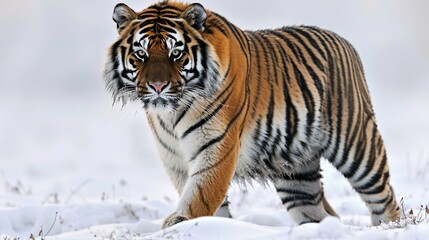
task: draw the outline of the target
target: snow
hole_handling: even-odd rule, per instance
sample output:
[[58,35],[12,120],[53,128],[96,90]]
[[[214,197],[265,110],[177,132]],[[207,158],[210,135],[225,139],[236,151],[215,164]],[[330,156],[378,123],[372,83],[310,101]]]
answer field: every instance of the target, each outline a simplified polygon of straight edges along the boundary
[[[172,199],[165,197],[143,198],[127,197],[108,197],[101,193],[99,197],[90,197],[91,194],[75,193],[73,198],[67,202],[53,198],[47,198],[35,193],[20,193],[11,189],[6,189],[0,193],[1,202],[0,215],[0,238],[13,237],[28,238],[31,233],[36,234],[42,229],[44,234],[52,227],[46,239],[232,239],[306,239],[427,239],[429,235],[429,216],[423,212],[417,212],[421,204],[427,204],[429,193],[424,181],[417,181],[405,175],[395,176],[404,183],[409,181],[412,188],[405,184],[395,184],[398,195],[404,197],[404,208],[407,215],[412,207],[415,219],[422,223],[413,225],[411,216],[396,225],[390,223],[375,227],[370,227],[370,219],[365,207],[354,192],[344,189],[340,193],[327,190],[328,198],[341,217],[341,220],[333,217],[328,217],[318,224],[314,223],[295,226],[270,186],[266,187],[258,185],[249,186],[244,190],[234,186],[230,191],[231,210],[234,218],[204,217],[180,223],[168,229],[161,230],[162,220],[174,210],[178,198],[170,192],[165,192],[166,196],[172,195]],[[346,181],[339,175],[325,162],[325,185]],[[170,184],[166,179],[158,185]],[[84,192],[85,185],[77,191]],[[153,171],[162,171],[154,167]],[[148,192],[147,188],[141,192]],[[102,191],[102,186],[98,192]]]
[[[270,185],[266,187],[255,184],[243,190],[233,185],[229,194],[233,219],[206,217],[183,222],[165,230],[161,230],[162,220],[175,209],[178,197],[160,162],[143,112],[136,105],[111,107],[111,98],[105,91],[101,75],[106,47],[117,37],[111,14],[116,1],[82,1],[19,0],[2,2],[0,9],[0,24],[2,31],[0,65],[0,239],[28,239],[32,233],[37,239],[41,230],[45,239],[325,239],[429,239],[429,217],[424,212],[429,202],[429,119],[428,96],[429,31],[422,27],[422,23],[428,22],[427,2],[375,1],[348,2],[335,0],[321,2],[272,0],[250,4],[243,0],[219,2],[214,0],[200,1],[204,5],[220,13],[242,28],[251,29],[303,23],[320,26],[335,31],[352,42],[362,57],[380,128],[387,146],[393,186],[399,201],[403,197],[404,213],[408,216],[399,223],[372,227],[366,207],[344,178],[325,161],[322,162],[324,186],[328,200],[342,219],[327,218],[318,224],[295,226]],[[150,3],[134,0],[126,3],[136,9],[143,8]]]

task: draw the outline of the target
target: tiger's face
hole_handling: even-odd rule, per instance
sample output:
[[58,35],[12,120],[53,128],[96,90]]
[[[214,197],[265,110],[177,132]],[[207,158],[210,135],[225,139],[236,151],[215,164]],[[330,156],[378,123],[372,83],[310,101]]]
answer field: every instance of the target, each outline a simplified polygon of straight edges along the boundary
[[105,78],[107,87],[112,93],[115,100],[121,99],[125,104],[128,100],[137,100],[142,102],[146,110],[153,111],[174,111],[189,104],[198,98],[205,98],[213,92],[218,84],[218,67],[216,56],[209,42],[203,37],[204,25],[207,16],[203,7],[198,4],[191,4],[185,9],[181,9],[176,6],[171,6],[166,3],[160,3],[137,13],[124,4],[119,4],[115,7],[113,18],[117,24],[119,39],[110,49],[105,71]]

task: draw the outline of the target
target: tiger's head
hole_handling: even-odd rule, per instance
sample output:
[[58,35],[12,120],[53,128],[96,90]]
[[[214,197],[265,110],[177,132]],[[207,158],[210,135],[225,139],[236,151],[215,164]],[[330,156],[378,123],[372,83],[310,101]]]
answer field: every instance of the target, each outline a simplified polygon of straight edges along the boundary
[[204,98],[211,95],[219,87],[219,71],[217,56],[211,45],[203,35],[207,13],[203,6],[199,4],[184,4],[166,1],[151,6],[140,12],[136,12],[123,3],[116,5],[113,12],[113,20],[116,22],[119,38],[109,49],[104,75],[107,88],[113,95],[114,102],[120,99],[124,105],[129,100],[142,101],[145,109],[149,111],[174,111],[188,104],[198,98]]

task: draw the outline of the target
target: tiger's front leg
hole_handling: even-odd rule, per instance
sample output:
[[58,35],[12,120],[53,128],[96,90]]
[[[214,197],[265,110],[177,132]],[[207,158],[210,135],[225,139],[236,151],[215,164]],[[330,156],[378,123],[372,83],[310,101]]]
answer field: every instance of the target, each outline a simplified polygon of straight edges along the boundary
[[227,136],[224,136],[223,139],[214,138],[203,144],[191,158],[189,161],[190,165],[188,174],[188,178],[181,194],[177,210],[165,219],[162,228],[166,228],[180,222],[202,216],[212,216],[216,211],[225,199],[230,182],[234,174],[238,155],[238,141],[228,143],[226,140]]

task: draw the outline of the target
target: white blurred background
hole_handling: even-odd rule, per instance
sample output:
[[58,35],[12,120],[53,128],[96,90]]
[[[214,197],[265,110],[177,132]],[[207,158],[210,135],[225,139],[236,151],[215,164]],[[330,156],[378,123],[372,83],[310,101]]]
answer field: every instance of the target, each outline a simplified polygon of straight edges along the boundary
[[[46,194],[57,192],[62,200],[70,198],[70,192],[84,196],[123,195],[142,197],[146,194],[174,197],[171,184],[156,184],[167,179],[158,158],[143,112],[133,106],[123,108],[112,108],[110,96],[104,89],[104,83],[101,75],[106,49],[117,37],[115,24],[111,19],[111,13],[117,1],[0,0],[0,185],[0,192],[19,185],[19,191]],[[231,1],[200,0],[204,6],[222,15],[243,29],[258,29],[303,24],[319,26],[334,31],[349,40],[359,52],[364,65],[379,125],[387,146],[393,178],[397,171],[410,171],[410,175],[422,164],[429,161],[429,49],[429,13],[429,0],[379,0],[343,1],[339,0],[309,1],[272,0],[260,1],[237,0]],[[141,10],[156,1],[125,1],[132,9]],[[410,170],[395,168],[395,162],[410,161]]]

